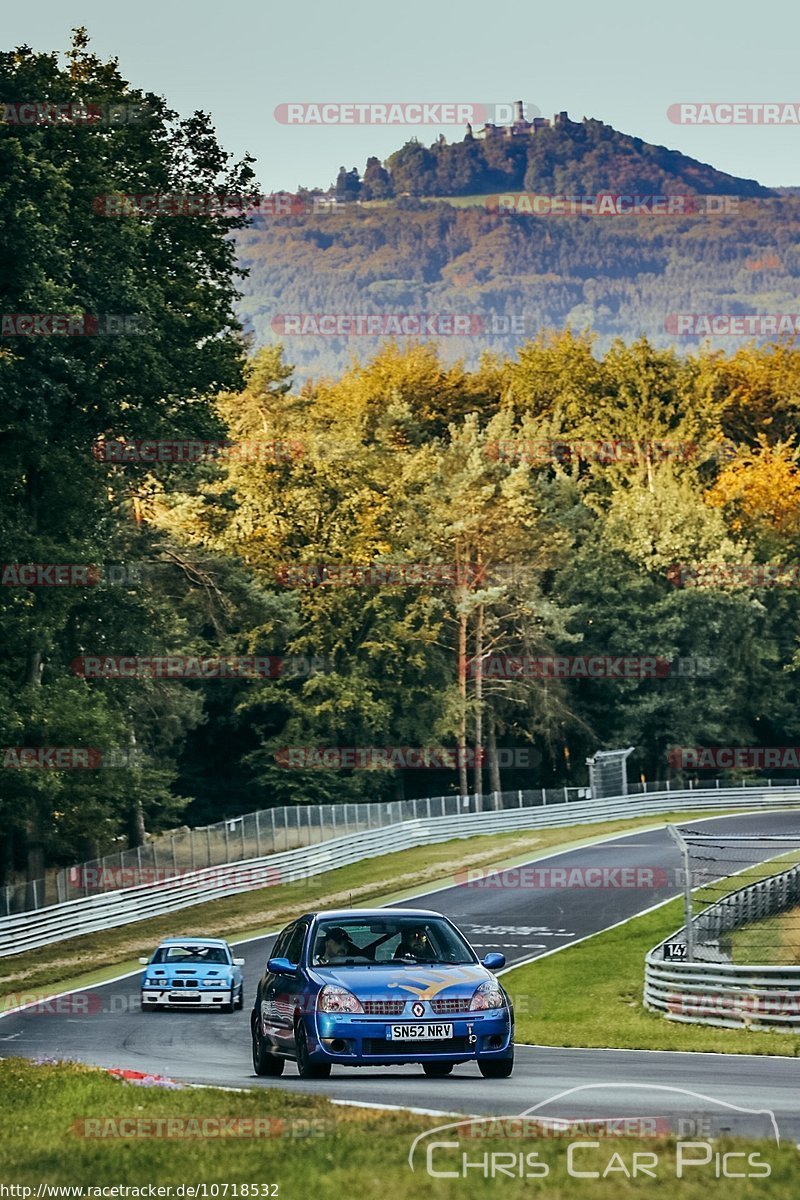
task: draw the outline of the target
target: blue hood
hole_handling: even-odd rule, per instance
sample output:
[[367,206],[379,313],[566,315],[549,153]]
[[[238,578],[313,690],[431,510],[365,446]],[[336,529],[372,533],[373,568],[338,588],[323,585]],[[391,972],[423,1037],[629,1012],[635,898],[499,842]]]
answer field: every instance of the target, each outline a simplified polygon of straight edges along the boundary
[[234,969],[231,964],[217,963],[188,964],[184,965],[177,962],[172,964],[156,963],[149,963],[144,972],[148,978],[164,979],[173,977],[187,979],[228,978]]
[[345,988],[360,998],[423,1000],[449,996],[458,997],[470,996],[481,983],[494,978],[490,971],[476,963],[463,966],[433,965],[422,964],[418,966],[382,964],[373,967],[357,966],[319,966],[311,968],[310,974],[321,983],[337,985]]

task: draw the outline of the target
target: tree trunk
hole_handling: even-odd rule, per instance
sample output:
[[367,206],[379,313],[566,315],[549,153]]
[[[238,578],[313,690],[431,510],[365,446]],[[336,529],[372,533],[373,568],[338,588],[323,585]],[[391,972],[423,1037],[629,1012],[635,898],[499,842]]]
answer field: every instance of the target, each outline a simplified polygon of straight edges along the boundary
[[482,685],[483,663],[483,641],[485,610],[482,604],[477,608],[476,619],[475,646],[475,698],[476,702],[475,719],[475,751],[474,774],[474,789],[476,797],[476,811],[482,811],[483,805],[483,689]]
[[464,611],[458,614],[459,625],[458,630],[458,684],[461,703],[461,709],[459,717],[458,750],[459,791],[462,797],[468,796],[467,760],[466,756],[467,746],[466,717],[467,695],[467,615]]
[[[134,848],[145,844],[146,833],[142,803],[140,795],[136,794],[130,816],[130,825],[128,838],[129,848]],[[131,762],[135,760],[137,746],[135,732],[131,730],[129,738],[129,743],[131,754]]]
[[493,713],[490,709],[487,713],[487,744],[490,779],[490,788],[493,794],[496,809],[500,804],[499,795],[502,790],[499,763],[496,740],[496,727]]

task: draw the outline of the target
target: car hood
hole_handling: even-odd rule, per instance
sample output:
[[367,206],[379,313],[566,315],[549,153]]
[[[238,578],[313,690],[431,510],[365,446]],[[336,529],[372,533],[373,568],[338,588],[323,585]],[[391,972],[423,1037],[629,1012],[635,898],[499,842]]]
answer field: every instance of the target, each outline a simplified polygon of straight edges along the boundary
[[365,967],[361,966],[339,967],[313,967],[311,974],[322,983],[341,986],[361,998],[369,997],[387,999],[413,999],[430,1000],[436,997],[462,997],[471,994],[481,983],[494,978],[491,972],[476,963],[463,966],[423,965],[416,967],[408,965]]
[[144,973],[151,978],[178,978],[189,979],[228,978],[235,969],[231,964],[194,964],[183,966],[176,964],[149,964]]

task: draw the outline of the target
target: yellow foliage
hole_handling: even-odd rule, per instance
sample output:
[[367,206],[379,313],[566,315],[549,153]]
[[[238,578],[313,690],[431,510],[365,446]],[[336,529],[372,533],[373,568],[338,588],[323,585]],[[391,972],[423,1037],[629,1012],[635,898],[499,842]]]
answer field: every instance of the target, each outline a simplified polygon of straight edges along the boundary
[[743,451],[723,469],[715,483],[706,494],[706,500],[712,506],[727,509],[726,515],[732,531],[743,534],[770,531],[789,537],[800,536],[800,474],[798,467],[799,450],[786,443],[769,446],[762,434],[758,447]]

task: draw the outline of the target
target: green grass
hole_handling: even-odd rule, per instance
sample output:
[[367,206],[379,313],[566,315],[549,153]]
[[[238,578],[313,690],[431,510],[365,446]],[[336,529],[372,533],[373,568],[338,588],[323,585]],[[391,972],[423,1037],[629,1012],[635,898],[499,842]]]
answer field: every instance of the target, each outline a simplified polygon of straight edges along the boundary
[[795,908],[746,926],[732,932],[731,938],[733,961],[740,964],[767,963],[773,965],[800,966],[800,906]]
[[[456,873],[466,867],[510,866],[526,862],[554,849],[592,841],[620,832],[654,825],[654,817],[645,816],[607,822],[458,839],[373,858],[295,882],[272,886],[187,908],[171,914],[67,940],[34,950],[0,959],[0,1011],[15,1004],[19,993],[42,988],[89,986],[137,968],[139,956],[150,952],[161,937],[191,932],[227,937],[237,940],[273,932],[303,912],[336,905],[345,906],[398,900],[430,886],[453,884]],[[696,812],[658,815],[655,823],[675,822],[704,815]]]
[[[502,1194],[512,1200],[535,1195],[545,1200],[590,1196],[594,1200],[616,1200],[637,1190],[671,1200],[706,1200],[709,1186],[716,1185],[712,1163],[676,1179],[674,1139],[610,1139],[593,1152],[583,1150],[578,1169],[603,1169],[615,1153],[630,1165],[633,1149],[657,1154],[657,1178],[627,1181],[618,1169],[605,1179],[575,1182],[566,1169],[567,1142],[560,1140],[464,1139],[459,1151],[439,1152],[433,1167],[452,1169],[461,1162],[461,1149],[472,1163],[493,1152],[517,1155],[536,1151],[549,1170],[546,1179],[487,1177],[473,1168],[465,1178],[432,1178],[426,1173],[424,1153],[415,1158],[416,1170],[409,1169],[408,1156],[413,1138],[449,1118],[336,1106],[324,1099],[324,1083],[309,1094],[261,1088],[242,1093],[212,1089],[171,1091],[133,1086],[113,1080],[103,1072],[73,1064],[35,1065],[21,1059],[0,1060],[0,1181],[28,1188],[37,1184],[144,1187],[208,1184],[244,1185],[278,1183],[278,1200],[335,1200],[350,1196],[380,1200],[457,1200]],[[730,1149],[756,1154],[772,1168],[769,1178],[725,1181],[726,1200],[790,1196],[796,1189],[797,1151],[790,1141],[779,1149],[773,1142],[726,1139],[715,1142],[714,1151]],[[230,1123],[225,1137],[153,1137],[166,1118],[212,1121],[218,1118],[251,1120],[271,1136],[232,1136]],[[122,1127],[127,1136],[114,1136],[119,1118],[139,1121]]]
[[617,928],[591,937],[584,942],[504,974],[502,982],[519,1006],[516,1041],[556,1046],[626,1048],[659,1050],[800,1056],[800,1033],[766,1032],[693,1025],[670,1020],[643,1007],[644,955],[683,923],[683,899],[676,899]]

